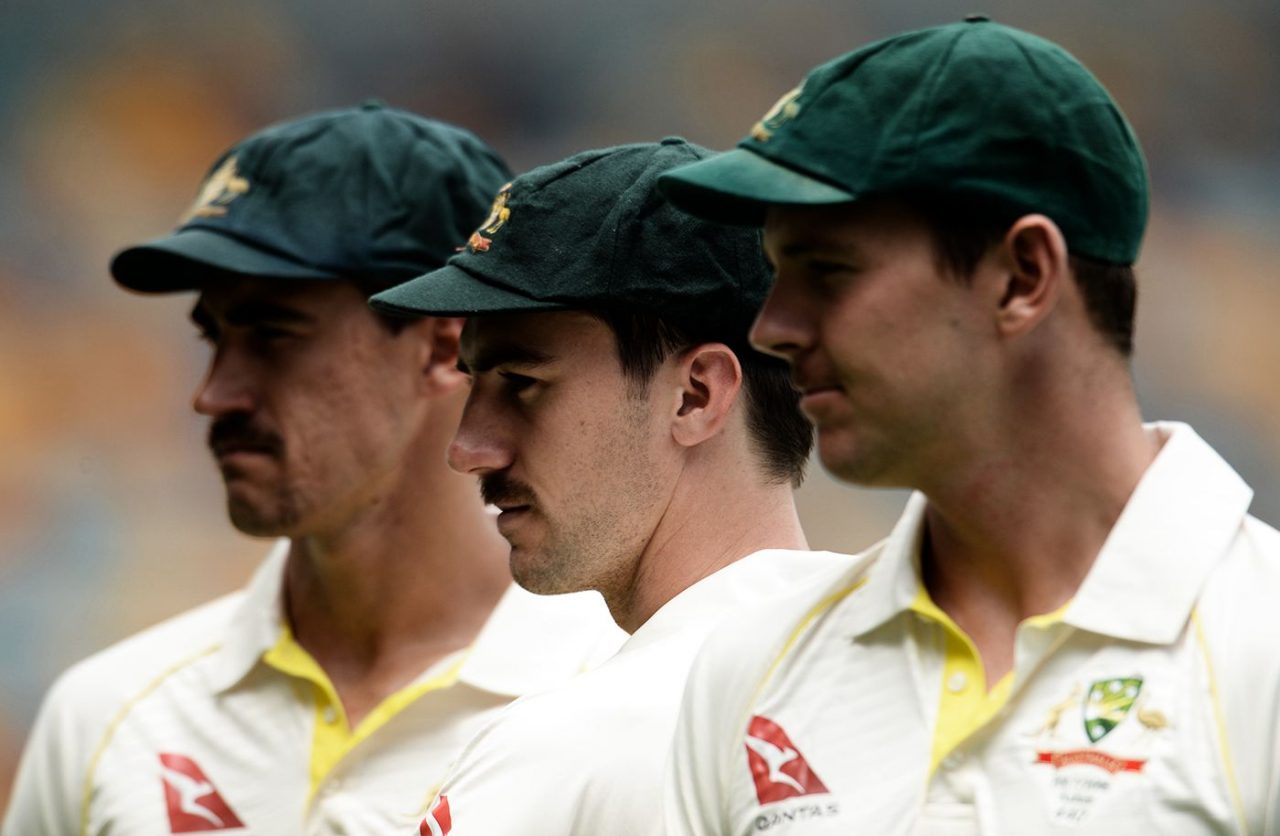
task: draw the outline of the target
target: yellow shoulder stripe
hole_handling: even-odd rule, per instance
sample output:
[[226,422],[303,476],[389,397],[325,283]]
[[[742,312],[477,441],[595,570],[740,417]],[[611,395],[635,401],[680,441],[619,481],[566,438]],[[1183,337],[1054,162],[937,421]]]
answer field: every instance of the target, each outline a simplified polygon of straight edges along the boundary
[[1234,767],[1234,760],[1231,752],[1217,680],[1198,608],[1193,608],[1191,615],[1197,641],[1207,672],[1210,695],[1224,769],[1235,813],[1243,836],[1249,836],[1248,824]]
[[772,678],[783,661],[790,653],[803,634],[817,618],[864,585],[868,579],[864,576],[851,584],[825,596],[810,609],[796,625],[759,682],[751,700],[753,706],[761,693]]
[[90,822],[90,810],[97,768],[101,759],[119,727],[136,705],[153,693],[166,679],[180,670],[213,653],[220,649],[220,643],[216,643],[196,653],[179,661],[162,672],[150,682],[137,694],[123,704],[109,724],[91,758],[87,769],[82,796],[80,820],[80,836],[87,836]]

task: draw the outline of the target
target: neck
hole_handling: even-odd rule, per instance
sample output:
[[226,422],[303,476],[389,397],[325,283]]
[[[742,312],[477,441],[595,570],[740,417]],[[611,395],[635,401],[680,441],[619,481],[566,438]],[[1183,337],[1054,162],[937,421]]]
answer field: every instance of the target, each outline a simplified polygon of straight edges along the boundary
[[807,543],[796,512],[791,485],[759,484],[754,462],[741,462],[737,467],[700,468],[701,474],[686,473],[678,484],[662,518],[635,565],[630,585],[624,591],[604,595],[615,620],[626,632],[633,633],[659,609],[685,589],[753,552],[765,549],[807,550]]
[[474,480],[448,471],[443,459],[444,442],[427,431],[377,498],[335,530],[292,538],[285,578],[286,609],[294,635],[329,675],[353,721],[444,656],[469,644],[509,585],[508,549],[483,507]]
[[926,545],[922,560],[922,577],[934,601],[975,639],[990,673],[993,664],[1000,676],[1011,667],[1014,632],[1024,618],[1058,609],[1075,595],[1139,480],[1158,452],[1158,442],[1144,431],[1126,370],[1116,369],[1116,374],[1088,376],[1071,386],[1019,383],[1023,387],[1004,420],[992,420],[976,443],[967,438],[968,455],[922,489],[929,498]]

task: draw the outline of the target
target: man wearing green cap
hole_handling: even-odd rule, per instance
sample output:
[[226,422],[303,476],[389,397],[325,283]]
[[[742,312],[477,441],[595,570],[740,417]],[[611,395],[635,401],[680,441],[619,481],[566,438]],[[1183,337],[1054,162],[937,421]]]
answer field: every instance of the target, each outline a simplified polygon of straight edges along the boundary
[[620,637],[597,595],[543,600],[511,585],[504,545],[470,478],[449,472],[444,455],[465,401],[465,379],[456,369],[460,319],[386,320],[367,309],[366,295],[443,264],[479,220],[509,171],[492,149],[465,130],[372,103],[274,125],[238,143],[217,161],[177,232],[125,250],[112,261],[113,276],[127,288],[144,292],[198,291],[192,318],[213,351],[208,373],[195,396],[195,409],[209,419],[209,444],[223,478],[231,522],[244,533],[280,539],[247,588],[144,632],[74,667],[53,687],[28,744],[4,830],[5,836],[186,833],[224,830],[265,834],[384,834],[425,805],[463,743],[512,698],[556,684],[615,647]]
[[459,359],[472,378],[470,394],[448,457],[455,470],[479,476],[484,496],[501,510],[498,527],[510,545],[510,567],[518,583],[539,594],[598,589],[630,639],[610,661],[557,689],[518,701],[467,746],[419,830],[422,834],[561,836],[648,834],[658,830],[663,770],[688,665],[710,626],[725,613],[772,591],[847,568],[847,560],[806,551],[793,500],[813,438],[783,363],[750,350],[745,335],[770,283],[756,232],[698,222],[672,208],[654,189],[659,174],[708,155],[680,139],[670,140],[589,151],[519,177],[498,195],[490,216],[446,267],[372,298],[373,307],[388,313],[468,316]]
[[856,568],[823,588],[772,602],[765,612],[735,618],[709,641],[692,673],[676,739],[665,816],[673,834],[978,833],[1280,833],[1280,657],[1272,647],[1280,628],[1280,535],[1247,514],[1252,491],[1186,424],[1142,424],[1130,374],[1136,259],[1148,209],[1145,165],[1131,129],[1105,90],[1073,57],[1045,40],[977,17],[880,41],[818,67],[761,120],[735,150],[667,175],[661,186],[674,203],[705,219],[761,227],[777,282],[751,333],[755,346],[789,360],[826,467],[850,483],[916,489],[897,527]]

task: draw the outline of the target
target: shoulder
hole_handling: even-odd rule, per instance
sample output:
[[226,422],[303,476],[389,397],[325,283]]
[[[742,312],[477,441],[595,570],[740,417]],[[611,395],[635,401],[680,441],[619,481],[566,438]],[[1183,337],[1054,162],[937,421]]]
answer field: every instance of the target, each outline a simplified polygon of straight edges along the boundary
[[820,625],[840,603],[861,586],[881,549],[877,546],[857,556],[831,555],[830,565],[811,572],[804,582],[792,586],[781,593],[744,608],[723,621],[712,633],[699,652],[690,677],[689,690],[711,688],[721,693],[750,697],[775,665],[780,664],[794,649],[805,633]]
[[168,671],[208,646],[215,640],[234,610],[240,594],[234,594],[187,612],[126,639],[72,666],[55,681],[43,702],[22,755],[5,825],[14,832],[74,832],[91,764],[120,717]]
[[[1264,815],[1256,811],[1271,810],[1266,815],[1280,816],[1280,798],[1273,793],[1280,778],[1280,717],[1274,709],[1280,702],[1280,656],[1275,653],[1275,638],[1280,635],[1280,532],[1249,516],[1243,523],[1227,553],[1208,580],[1194,612],[1190,628],[1203,653],[1208,689],[1219,723],[1226,734],[1223,755],[1233,763],[1233,772],[1238,778],[1244,807],[1251,817]],[[1258,828],[1266,829],[1259,817]]]
[[653,732],[664,728],[668,738],[682,690],[683,677],[675,678],[676,669],[687,669],[688,661],[674,658],[683,648],[668,648],[661,643],[632,651],[626,651],[556,687],[521,697],[500,711],[496,717],[469,745],[459,763],[489,759],[499,761],[510,767],[543,770],[555,762],[572,763],[575,769],[585,769],[588,762],[598,761],[603,767],[628,760],[629,752],[654,746]]
[[1200,598],[1198,613],[1206,629],[1214,627],[1239,633],[1239,639],[1251,635],[1270,643],[1280,625],[1280,551],[1280,532],[1253,517],[1246,517],[1228,548],[1227,552],[1210,576]]
[[746,728],[753,705],[767,684],[799,659],[808,641],[828,623],[840,604],[863,584],[880,551],[879,545],[859,555],[840,559],[786,593],[744,609],[722,622],[703,644],[689,672],[676,733],[677,745],[691,762],[702,764],[701,769],[712,769],[718,754],[728,753]]
[[660,805],[662,777],[681,697],[683,677],[675,678],[674,668],[682,674],[689,662],[672,659],[661,642],[624,653],[554,689],[522,697],[502,710],[461,752],[441,792],[448,797],[456,829],[468,833],[515,832],[537,821],[536,832],[575,834],[601,833],[622,834],[649,832],[644,823]]
[[74,714],[87,719],[99,715],[104,722],[122,704],[174,667],[192,661],[216,648],[243,595],[236,592],[190,610],[135,634],[73,665],[57,679],[46,698],[45,711]]

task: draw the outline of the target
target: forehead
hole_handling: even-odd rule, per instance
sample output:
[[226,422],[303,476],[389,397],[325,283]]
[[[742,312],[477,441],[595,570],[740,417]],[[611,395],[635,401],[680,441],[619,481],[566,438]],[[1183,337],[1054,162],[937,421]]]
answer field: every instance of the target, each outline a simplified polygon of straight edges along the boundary
[[549,311],[526,313],[492,314],[471,317],[466,321],[461,340],[461,356],[473,372],[484,371],[502,363],[538,360],[543,362],[581,356],[616,357],[616,348],[612,330],[596,316],[580,311]]

